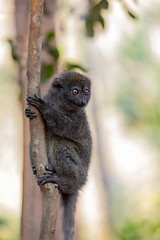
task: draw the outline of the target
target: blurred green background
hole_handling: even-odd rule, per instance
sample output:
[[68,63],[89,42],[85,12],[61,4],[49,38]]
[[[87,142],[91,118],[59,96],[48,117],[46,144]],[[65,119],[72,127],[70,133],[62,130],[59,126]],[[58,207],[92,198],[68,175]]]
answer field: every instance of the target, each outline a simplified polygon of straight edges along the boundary
[[[76,215],[76,231],[75,240],[160,240],[160,112],[160,28],[160,2],[156,0],[147,1],[143,0],[118,1],[96,0],[63,0],[57,1],[45,0],[42,61],[42,90],[44,94],[49,84],[49,80],[55,73],[66,70],[76,70],[86,74],[92,79],[92,98],[87,110],[93,138],[93,145],[92,162],[88,182],[80,195]],[[20,235],[23,181],[25,177],[23,170],[23,160],[25,152],[22,148],[27,140],[23,139],[24,125],[23,121],[26,78],[22,81],[23,76],[25,76],[27,41],[28,36],[27,31],[29,1],[14,0],[0,1],[0,147],[0,240],[20,240]],[[58,227],[56,240],[61,232]],[[31,200],[26,198],[26,202]]]

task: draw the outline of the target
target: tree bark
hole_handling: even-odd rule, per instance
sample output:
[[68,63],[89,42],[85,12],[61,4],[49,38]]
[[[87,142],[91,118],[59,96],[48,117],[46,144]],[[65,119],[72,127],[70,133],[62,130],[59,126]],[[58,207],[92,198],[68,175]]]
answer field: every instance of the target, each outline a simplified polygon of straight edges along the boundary
[[[41,209],[41,196],[40,191],[35,181],[35,178],[31,170],[30,162],[29,157],[30,159],[29,152],[29,127],[27,118],[26,118],[23,113],[23,125],[24,131],[23,129],[24,141],[24,148],[23,171],[23,190],[22,203],[21,226],[21,240],[35,239],[35,240],[39,238],[40,227]],[[26,66],[28,43],[28,31],[27,31],[24,37],[23,46],[21,53],[21,55],[19,61],[19,81],[21,84],[21,96],[23,108],[23,111],[25,107],[26,109],[25,95],[26,97]]]
[[[40,96],[40,64],[41,60],[42,38],[42,28],[43,12],[43,8],[44,0],[31,0],[30,17],[30,27],[29,38],[28,57],[27,69],[28,83],[28,94],[32,96],[35,94]],[[56,186],[51,183],[47,183],[49,184],[41,185],[40,187],[42,199],[42,214],[41,225],[40,240],[49,240],[53,239],[54,234],[55,230],[56,220],[58,205],[58,191]],[[30,129],[31,139],[32,155],[36,169],[36,173],[37,177],[43,174],[44,170],[44,165],[48,163],[46,151],[45,140],[45,129],[44,124],[42,118],[37,110],[32,106],[30,106],[31,110],[35,111],[38,116],[30,121]]]
[[[28,119],[27,119],[23,113],[23,169],[22,194],[22,203],[21,224],[21,228],[20,239],[23,240],[33,239],[38,240],[39,236],[40,229],[41,213],[42,206],[41,205],[41,195],[40,190],[35,180],[35,175],[34,177],[31,168],[29,152],[29,128]],[[26,102],[25,100],[27,91],[26,78],[26,67],[28,44],[28,18],[29,6],[30,0],[24,0],[26,1],[19,0],[15,0],[15,15],[16,35],[17,39],[16,46],[16,54],[18,58],[19,68],[19,75],[17,81],[21,88],[21,94],[22,110],[24,114],[25,107],[26,109]]]

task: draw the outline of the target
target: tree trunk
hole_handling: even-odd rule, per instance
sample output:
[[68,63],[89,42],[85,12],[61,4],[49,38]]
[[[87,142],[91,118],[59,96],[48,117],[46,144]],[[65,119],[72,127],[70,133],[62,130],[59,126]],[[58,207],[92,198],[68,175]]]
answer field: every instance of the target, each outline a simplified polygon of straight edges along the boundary
[[[40,96],[40,69],[42,41],[42,30],[43,8],[43,0],[31,0],[30,17],[30,30],[29,37],[28,60],[27,70],[28,82],[28,94],[32,96],[35,94]],[[54,184],[48,183],[40,186],[42,198],[42,214],[41,225],[40,240],[48,240],[53,239],[54,234],[55,230],[57,211],[58,205],[58,191]],[[37,178],[38,177],[43,174],[44,170],[44,165],[48,163],[46,152],[45,139],[45,129],[44,124],[42,118],[37,110],[32,106],[30,106],[31,110],[35,111],[38,116],[30,121],[30,129],[31,139],[32,155],[36,169]]]
[[[24,139],[24,147],[23,174],[23,188],[22,205],[21,226],[21,240],[36,239],[34,240],[38,239],[39,235],[40,228],[41,208],[41,200],[40,191],[35,181],[35,177],[34,177],[32,172],[31,169],[29,157],[29,127],[27,118],[26,118],[23,113],[23,123],[24,133],[23,131]],[[24,37],[24,41],[19,61],[19,81],[21,84],[21,96],[23,108],[23,111],[26,106],[26,102],[24,101],[26,96],[26,59],[28,44],[28,30]]]
[[18,81],[21,87],[21,99],[23,108],[23,130],[24,128],[23,137],[23,170],[22,193],[22,202],[21,225],[21,235],[20,239],[23,240],[33,239],[37,240],[39,237],[40,228],[41,210],[41,197],[40,190],[36,183],[35,178],[32,173],[30,164],[29,155],[29,126],[27,118],[24,115],[24,110],[27,106],[25,101],[27,88],[26,83],[26,66],[28,43],[28,24],[29,0],[24,1],[20,0],[15,0],[15,20],[17,41],[16,44],[16,53],[18,58],[19,66],[19,72]]

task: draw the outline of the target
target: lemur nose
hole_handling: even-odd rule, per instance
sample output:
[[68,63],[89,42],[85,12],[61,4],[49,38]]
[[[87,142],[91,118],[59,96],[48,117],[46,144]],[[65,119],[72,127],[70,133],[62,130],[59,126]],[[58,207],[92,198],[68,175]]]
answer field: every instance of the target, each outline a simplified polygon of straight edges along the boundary
[[83,107],[86,103],[85,100],[81,100],[81,104]]

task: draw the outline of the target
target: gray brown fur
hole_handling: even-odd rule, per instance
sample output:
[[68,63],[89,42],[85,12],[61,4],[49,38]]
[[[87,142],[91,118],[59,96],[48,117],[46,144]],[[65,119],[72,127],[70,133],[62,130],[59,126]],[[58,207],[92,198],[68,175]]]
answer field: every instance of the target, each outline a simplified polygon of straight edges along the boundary
[[[92,144],[89,126],[86,115],[85,108],[90,98],[91,86],[91,82],[89,78],[77,72],[70,71],[62,73],[55,77],[48,93],[41,100],[38,96],[32,97],[28,96],[27,99],[28,104],[34,105],[38,109],[42,116],[46,127],[46,141],[48,161],[50,165],[46,166],[46,172],[38,180],[39,185],[48,182],[57,183],[62,197],[62,202],[64,207],[63,216],[63,222],[64,240],[73,240],[74,224],[74,214],[79,190],[83,187],[87,179],[88,171],[91,155],[91,148]],[[35,117],[35,113],[31,112],[28,107],[26,110],[26,116],[30,118]],[[78,94],[74,95],[73,92],[76,88],[78,90]]]

